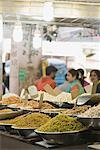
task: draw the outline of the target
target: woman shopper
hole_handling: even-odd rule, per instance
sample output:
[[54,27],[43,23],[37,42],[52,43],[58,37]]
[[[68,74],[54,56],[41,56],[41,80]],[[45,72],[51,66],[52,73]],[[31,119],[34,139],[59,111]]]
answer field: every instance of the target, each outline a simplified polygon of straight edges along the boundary
[[91,70],[90,75],[90,79],[93,84],[92,89],[92,90],[91,94],[100,93],[100,70],[93,69],[95,70]]
[[84,93],[84,89],[81,84],[78,77],[79,77],[77,70],[73,69],[70,69],[67,74],[67,80],[69,84],[68,85],[66,89],[66,92],[73,94],[72,95],[73,100],[75,98],[79,95],[83,94]]

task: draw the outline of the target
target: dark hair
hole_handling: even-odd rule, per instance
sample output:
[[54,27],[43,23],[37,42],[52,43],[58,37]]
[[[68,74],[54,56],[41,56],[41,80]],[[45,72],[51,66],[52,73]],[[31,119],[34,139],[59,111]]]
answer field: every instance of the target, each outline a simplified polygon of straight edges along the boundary
[[5,73],[5,63],[2,63],[2,72],[4,76]]
[[76,70],[84,76],[84,70],[80,68]]
[[53,72],[57,72],[57,68],[53,66],[48,66],[46,69],[46,75],[49,75]]
[[84,87],[84,78],[85,80],[84,74],[84,70],[80,68],[78,69],[77,69],[79,76],[79,80],[82,86]]
[[100,79],[100,70],[93,69],[95,70],[91,70],[90,73],[90,78],[91,76],[91,75],[94,71],[97,76],[99,81]]
[[68,72],[72,75],[73,78],[75,75],[77,80],[79,77],[78,71],[74,69],[70,69]]
[[67,72],[65,75],[65,80],[67,80]]

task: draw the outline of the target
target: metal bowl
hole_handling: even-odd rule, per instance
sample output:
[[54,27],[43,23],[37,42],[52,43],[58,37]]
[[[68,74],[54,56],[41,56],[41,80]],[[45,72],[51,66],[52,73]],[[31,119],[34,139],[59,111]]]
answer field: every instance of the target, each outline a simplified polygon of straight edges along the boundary
[[10,124],[0,124],[0,130],[1,130],[11,133],[9,134],[19,135],[18,131],[11,128],[12,125]]
[[0,110],[3,109],[4,109],[8,106],[0,104]]
[[22,114],[23,114],[23,111],[21,110],[17,110],[19,111],[14,111],[10,112],[0,113],[0,120],[13,118]]
[[52,118],[59,114],[61,110],[62,111],[64,109],[59,109],[61,108],[57,109],[43,109],[42,108],[41,113],[43,113],[50,116]]
[[86,126],[91,127],[94,129],[100,129],[100,116],[99,118],[95,118],[85,117],[80,116],[82,115],[77,115],[77,120],[79,121]]
[[20,136],[24,137],[23,138],[33,137],[37,134],[34,134],[34,129],[32,128],[21,128],[14,126],[12,126],[13,129],[18,131]]
[[72,145],[77,144],[78,144],[86,142],[84,137],[87,133],[88,129],[86,128],[83,129],[79,131],[75,131],[65,132],[41,132],[37,130],[34,131],[41,136],[44,141],[45,139],[47,143],[50,144],[59,144],[70,145],[74,144]]
[[99,102],[100,104],[100,94],[91,94],[93,95],[87,94],[89,95],[82,95],[78,97],[76,101],[76,105],[80,106],[81,105],[89,105],[93,106],[98,104]]
[[60,108],[65,108],[72,109],[74,106],[74,104],[66,102],[63,102],[61,106],[60,104]]

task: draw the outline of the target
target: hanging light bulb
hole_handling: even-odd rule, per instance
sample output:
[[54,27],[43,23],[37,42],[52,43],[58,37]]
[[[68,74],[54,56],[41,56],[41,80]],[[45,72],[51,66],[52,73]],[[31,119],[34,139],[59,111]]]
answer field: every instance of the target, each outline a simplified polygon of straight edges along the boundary
[[1,14],[0,16],[0,42],[2,42],[3,38],[3,19]]
[[17,22],[16,21],[13,33],[13,40],[16,42],[21,42],[23,40],[23,36],[22,25],[20,21],[18,19]]
[[33,48],[37,49],[41,48],[42,42],[41,32],[40,31],[38,26],[37,24],[36,29],[34,33],[33,42]]
[[43,19],[46,21],[52,21],[54,17],[54,12],[53,3],[51,2],[45,2],[43,8]]

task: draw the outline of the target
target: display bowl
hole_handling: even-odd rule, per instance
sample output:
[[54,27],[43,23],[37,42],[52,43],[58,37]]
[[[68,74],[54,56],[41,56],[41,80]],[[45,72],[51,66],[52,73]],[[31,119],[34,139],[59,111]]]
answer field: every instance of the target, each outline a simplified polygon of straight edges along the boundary
[[0,104],[0,110],[3,109],[4,109],[8,106],[6,105]]
[[7,131],[9,131],[6,129],[11,128],[11,125],[9,124],[10,125],[6,124],[8,125],[2,124],[0,124],[0,130]]
[[76,105],[80,106],[83,105],[89,105],[93,106],[99,104],[100,102],[100,94],[91,94],[93,95],[89,94],[84,95],[78,96],[78,97],[76,101]]
[[8,132],[12,131],[11,130],[11,126],[13,125],[9,124],[3,123],[5,124],[1,123],[3,124],[0,123],[0,129],[2,129]]
[[86,142],[84,136],[87,134],[88,130],[89,129],[85,128],[79,131],[62,132],[43,132],[36,130],[34,131],[41,136],[43,140],[44,140],[49,144],[59,144],[70,145],[74,144],[72,145],[77,144],[78,144]]
[[100,117],[96,118],[96,117],[91,118],[93,117],[84,117],[80,115],[77,115],[77,120],[79,121],[86,126],[91,127],[94,129],[100,129]]
[[0,120],[13,118],[22,114],[23,114],[23,111],[21,110],[16,110],[18,111],[14,110],[16,111],[8,112],[0,113]]
[[29,138],[37,136],[35,132],[33,131],[36,129],[32,128],[22,128],[14,126],[12,126],[13,129],[18,131],[20,136],[22,136],[24,138]]
[[0,130],[5,131],[11,134],[15,135],[19,135],[18,131],[11,128],[12,124],[8,124],[4,123],[5,124],[1,123],[3,124],[0,123]]

